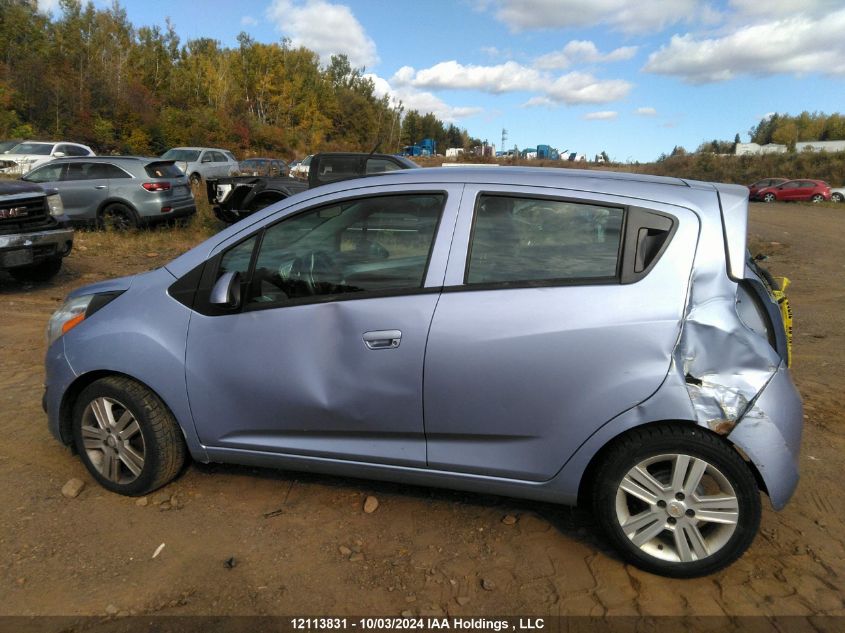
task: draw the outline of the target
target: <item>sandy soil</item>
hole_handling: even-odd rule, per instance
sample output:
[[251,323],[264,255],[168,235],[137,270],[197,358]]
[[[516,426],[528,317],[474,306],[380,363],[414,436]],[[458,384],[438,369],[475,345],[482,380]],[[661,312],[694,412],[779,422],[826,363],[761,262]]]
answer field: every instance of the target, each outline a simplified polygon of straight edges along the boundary
[[[845,210],[795,205],[754,205],[751,215],[752,248],[769,256],[767,264],[775,275],[789,275],[796,323],[794,376],[805,401],[807,415],[800,486],[791,504],[781,513],[764,510],[762,530],[749,552],[729,569],[709,578],[687,581],[665,580],[624,565],[597,535],[590,515],[578,510],[501,498],[285,472],[192,464],[175,483],[148,498],[147,505],[103,491],[88,476],[81,463],[49,436],[40,404],[45,321],[71,288],[100,279],[148,269],[170,259],[178,248],[103,248],[98,235],[83,235],[60,276],[51,284],[25,286],[0,272],[0,547],[0,615],[137,613],[142,614],[413,614],[654,615],[845,614],[845,564],[842,479],[845,322]],[[88,485],[75,500],[62,497],[61,487],[74,476]],[[361,511],[366,495],[375,495],[381,504],[372,515]],[[501,521],[508,514],[519,518],[512,526]]]

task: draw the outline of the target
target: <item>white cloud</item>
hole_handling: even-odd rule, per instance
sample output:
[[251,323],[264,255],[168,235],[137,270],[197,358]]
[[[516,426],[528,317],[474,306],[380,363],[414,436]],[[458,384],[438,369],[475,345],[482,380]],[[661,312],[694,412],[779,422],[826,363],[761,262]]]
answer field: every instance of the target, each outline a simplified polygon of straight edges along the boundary
[[635,110],[635,114],[642,116],[656,116],[657,112],[655,108],[651,107],[640,107]]
[[587,113],[582,117],[587,120],[610,120],[618,118],[618,112],[614,111],[597,111],[593,112]]
[[[512,61],[497,65],[489,66],[464,65],[453,60],[439,63],[427,69],[416,70],[408,66],[400,68],[391,79],[394,85],[418,88],[474,90],[495,94],[511,92],[535,92],[558,104],[605,103],[621,99],[627,95],[633,85],[623,80],[601,80],[588,73],[573,72],[557,77]],[[543,101],[529,100],[526,105],[549,105]]]
[[246,15],[241,18],[240,22],[242,26],[254,26],[258,24],[258,20],[253,17],[249,15]]
[[607,53],[601,53],[592,41],[584,40],[572,40],[561,50],[540,56],[534,62],[534,67],[546,70],[555,70],[567,68],[574,63],[582,62],[587,63],[612,62],[630,59],[636,54],[637,46],[620,47]]
[[756,0],[730,0],[729,4],[735,11],[744,16],[761,16],[769,18],[790,16],[800,13],[811,15],[822,15],[834,11],[842,6],[841,0],[801,0],[800,4],[793,0],[767,0],[763,2]]
[[416,110],[423,114],[431,112],[445,122],[451,123],[480,113],[484,110],[480,107],[468,106],[450,106],[432,93],[418,90],[410,86],[401,87],[394,89],[388,81],[377,75],[369,73],[363,76],[372,80],[374,85],[374,91],[377,97],[388,95],[395,106],[401,101],[406,111],[411,110]]
[[544,96],[536,96],[531,98],[520,106],[527,108],[533,107],[555,107],[557,104],[553,100],[548,97]]
[[276,29],[290,38],[293,46],[304,46],[318,53],[323,63],[327,63],[333,54],[346,54],[353,67],[363,67],[375,65],[379,60],[375,44],[355,17],[349,7],[341,4],[334,4],[325,0],[273,0],[267,11],[268,18],[275,23]]
[[59,0],[38,0],[37,5],[38,10],[42,13],[51,13],[55,14],[60,8]]
[[465,65],[453,60],[439,63],[429,68],[416,71],[409,67],[402,67],[394,76],[394,81],[420,88],[443,89],[461,89],[478,90],[495,94],[517,91],[531,90],[541,81],[541,74],[536,70],[512,61],[490,66]]
[[822,17],[816,18],[800,15],[742,27],[722,37],[710,38],[698,38],[691,34],[674,35],[669,43],[650,55],[644,70],[653,73],[678,76],[688,83],[696,84],[729,80],[741,75],[803,74],[816,73],[845,77],[845,8]]
[[652,33],[677,23],[695,21],[704,5],[696,0],[650,0],[643,2],[632,2],[628,0],[496,0],[496,18],[514,31],[606,25],[613,29],[629,33]]

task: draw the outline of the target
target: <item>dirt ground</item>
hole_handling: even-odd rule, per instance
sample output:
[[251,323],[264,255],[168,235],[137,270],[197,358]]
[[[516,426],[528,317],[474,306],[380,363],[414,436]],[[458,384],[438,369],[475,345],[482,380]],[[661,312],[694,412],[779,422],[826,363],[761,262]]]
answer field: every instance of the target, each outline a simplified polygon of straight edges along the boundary
[[[791,277],[790,297],[795,315],[794,376],[806,406],[801,485],[784,512],[763,511],[762,531],[748,553],[726,571],[704,579],[681,581],[655,577],[623,564],[598,535],[591,517],[583,511],[511,499],[270,470],[192,464],[176,482],[148,498],[146,506],[98,488],[79,461],[49,435],[41,407],[45,323],[70,289],[97,280],[153,268],[175,255],[181,246],[149,248],[142,238],[129,238],[124,246],[101,234],[82,234],[55,283],[26,286],[0,272],[0,528],[0,615],[211,614],[429,614],[589,615],[782,615],[845,614],[845,535],[842,469],[845,434],[842,414],[845,397],[845,208],[754,204],[751,214],[752,249],[767,254],[772,273]],[[76,476],[87,483],[79,498],[69,499],[60,494],[63,484]],[[378,497],[379,508],[370,515],[361,510],[367,495]],[[502,521],[507,514],[519,519],[511,526]]]

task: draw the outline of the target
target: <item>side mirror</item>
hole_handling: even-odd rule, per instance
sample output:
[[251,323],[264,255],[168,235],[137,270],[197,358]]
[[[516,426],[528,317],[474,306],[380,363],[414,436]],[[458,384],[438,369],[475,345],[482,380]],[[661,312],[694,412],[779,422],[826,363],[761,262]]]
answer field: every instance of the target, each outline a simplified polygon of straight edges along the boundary
[[239,307],[241,303],[241,277],[239,272],[235,271],[231,271],[223,274],[217,281],[212,289],[209,302],[213,305],[223,308],[230,309],[235,309]]
[[52,156],[58,158],[66,156],[66,153],[61,151],[55,151],[57,152],[53,152]]

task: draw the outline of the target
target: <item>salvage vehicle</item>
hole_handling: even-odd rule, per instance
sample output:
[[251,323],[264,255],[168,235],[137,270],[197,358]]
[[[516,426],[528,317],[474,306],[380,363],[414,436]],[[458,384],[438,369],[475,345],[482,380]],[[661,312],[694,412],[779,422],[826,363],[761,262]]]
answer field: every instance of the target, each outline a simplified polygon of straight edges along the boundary
[[6,270],[18,281],[47,281],[60,271],[63,258],[71,252],[73,244],[73,230],[64,212],[61,196],[54,190],[47,190],[35,184],[4,180],[0,180],[0,270]]
[[120,232],[168,220],[187,217],[194,214],[196,210],[193,194],[184,174],[171,160],[130,156],[109,156],[57,159],[30,172],[22,180],[39,184],[58,191],[62,197],[66,214],[75,225],[106,227]]
[[835,188],[831,188],[831,201],[839,203],[845,202],[845,187],[839,187]]
[[651,572],[679,577],[707,575],[731,563],[749,547],[760,525],[762,489],[776,510],[786,505],[797,484],[803,407],[788,370],[789,338],[779,304],[746,249],[748,193],[745,187],[614,172],[500,167],[496,169],[416,169],[325,185],[267,208],[222,232],[158,270],[76,289],[50,320],[44,404],[51,434],[76,450],[92,477],[111,492],[143,496],[175,479],[187,460],[245,464],[452,488],[591,507],[607,538],[629,562]]
[[420,168],[417,164],[404,157],[384,154],[341,152],[337,153],[325,153],[309,156],[309,169],[306,182],[289,177],[237,177],[209,179],[205,182],[208,199],[216,216],[223,222],[233,223],[271,204],[311,188],[332,182],[403,169]]

